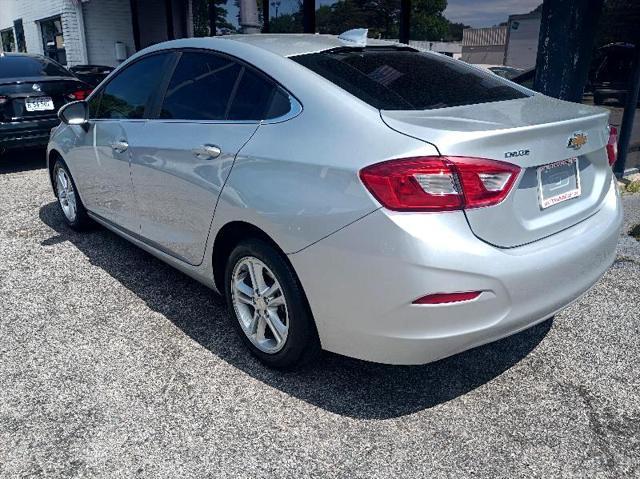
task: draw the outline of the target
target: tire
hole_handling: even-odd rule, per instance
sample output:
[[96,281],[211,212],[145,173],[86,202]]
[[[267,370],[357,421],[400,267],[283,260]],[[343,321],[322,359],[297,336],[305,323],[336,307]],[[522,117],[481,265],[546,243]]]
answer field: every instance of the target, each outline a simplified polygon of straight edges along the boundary
[[[240,336],[252,354],[267,366],[279,369],[291,369],[308,364],[317,358],[321,351],[319,338],[312,315],[302,288],[293,269],[280,252],[267,242],[255,238],[240,243],[234,248],[228,259],[225,274],[225,293],[228,307],[232,321]],[[256,294],[252,279],[256,275],[260,276],[255,280],[262,288],[261,292],[275,291],[272,296]],[[275,330],[281,337],[279,342]],[[234,286],[241,283],[240,287]]]
[[[79,195],[75,183],[67,166],[60,157],[55,162],[53,169],[53,174],[52,178],[60,212],[66,224],[75,231],[84,231],[93,226],[93,222],[89,216]],[[66,186],[63,184],[66,180]]]
[[602,105],[604,101],[603,97],[600,94],[594,93],[593,98],[594,105]]

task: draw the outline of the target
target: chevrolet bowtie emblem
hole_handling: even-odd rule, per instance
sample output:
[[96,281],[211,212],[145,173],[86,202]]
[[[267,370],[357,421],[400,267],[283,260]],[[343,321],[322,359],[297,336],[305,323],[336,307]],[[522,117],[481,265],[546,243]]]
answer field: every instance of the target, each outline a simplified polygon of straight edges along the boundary
[[573,136],[569,138],[567,146],[568,148],[572,148],[576,150],[580,149],[584,145],[587,143],[587,135],[582,132],[575,132]]

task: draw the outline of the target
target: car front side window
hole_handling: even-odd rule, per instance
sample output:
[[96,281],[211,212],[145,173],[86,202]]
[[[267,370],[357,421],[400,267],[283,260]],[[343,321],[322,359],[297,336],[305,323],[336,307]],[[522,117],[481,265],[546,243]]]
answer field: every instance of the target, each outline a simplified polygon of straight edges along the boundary
[[90,113],[96,112],[91,117],[97,119],[140,119],[144,118],[146,108],[152,95],[156,92],[166,70],[170,54],[154,54],[135,62],[116,75],[92,101],[95,99],[97,103],[92,110],[90,101]]

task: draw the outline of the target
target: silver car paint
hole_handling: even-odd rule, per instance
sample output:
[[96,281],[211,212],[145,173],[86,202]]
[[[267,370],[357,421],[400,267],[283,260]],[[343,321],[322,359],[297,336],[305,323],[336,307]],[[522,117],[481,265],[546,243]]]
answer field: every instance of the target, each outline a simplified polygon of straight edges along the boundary
[[[614,260],[622,217],[616,185],[610,182],[606,198],[600,210],[588,219],[553,236],[522,247],[507,249],[497,248],[478,240],[469,229],[464,213],[396,213],[381,209],[326,239],[290,257],[311,304],[323,347],[337,353],[377,362],[400,364],[419,364],[433,361],[522,330],[548,318],[571,303],[598,281]],[[453,291],[483,291],[476,300],[442,305],[413,305],[412,301],[427,294]]]
[[[409,132],[412,121],[402,112],[393,126],[390,112],[380,112],[285,56],[339,46],[336,37],[273,35],[179,40],[156,45],[137,54],[127,62],[152,51],[174,48],[208,48],[238,57],[271,75],[300,101],[302,112],[287,121],[261,123],[240,149],[229,173],[235,142],[218,168],[216,184],[199,176],[196,160],[168,152],[173,148],[168,134],[156,142],[147,134],[133,146],[131,160],[135,190],[136,177],[149,181],[150,190],[168,184],[167,198],[156,197],[165,208],[176,186],[182,203],[164,212],[165,222],[157,223],[156,240],[151,240],[135,228],[126,228],[104,215],[91,215],[98,221],[163,260],[216,290],[213,274],[213,246],[218,232],[231,221],[245,221],[265,231],[289,256],[308,295],[324,348],[360,358],[395,363],[429,361],[508,333],[548,316],[574,299],[598,278],[612,259],[621,214],[615,193],[606,186],[600,191],[604,197],[590,218],[546,239],[519,248],[500,250],[478,240],[470,229],[464,211],[441,214],[393,214],[382,209],[359,181],[358,172],[363,166],[396,157],[436,155],[441,151],[471,155],[472,151],[456,147],[455,137],[475,147],[481,157],[491,157],[481,146],[484,137],[497,157],[500,140],[492,140],[494,127],[477,128],[473,131],[438,129],[436,119],[426,136],[424,124]],[[89,155],[91,141],[81,127],[58,127],[48,148],[59,152],[68,163],[89,210],[107,200],[100,198],[100,165],[95,155]],[[410,301],[430,292],[464,290],[474,285],[484,290],[482,297],[465,305],[424,308],[412,306]],[[210,227],[194,223],[191,238],[175,236],[176,225],[183,221],[188,202],[185,195],[192,184],[200,188],[198,204],[189,222],[204,221],[213,214]],[[555,291],[552,298],[538,297],[540,283],[556,276],[564,279],[580,271],[580,279]],[[498,103],[458,108],[450,116],[461,126],[465,117],[496,106],[494,115],[500,115]],[[510,124],[507,113],[500,130],[514,128],[512,139],[518,139],[517,130],[526,135],[526,126]],[[552,101],[541,95],[528,100],[539,102],[539,123],[545,123],[544,101]],[[181,151],[201,145],[201,139],[181,138]],[[601,258],[597,263],[578,259],[577,252]],[[85,185],[92,185],[94,198],[85,201]],[[237,139],[248,134],[246,123],[238,126]],[[471,307],[478,317],[463,325]],[[226,174],[227,179],[216,207],[215,199]],[[593,144],[603,147],[604,139],[595,134]],[[431,112],[446,117],[450,108]],[[146,129],[158,121],[139,121]],[[146,179],[151,168],[157,176],[153,181]],[[106,185],[102,185],[104,195],[114,194]],[[556,121],[552,107],[547,113],[551,121]],[[202,245],[203,227],[209,231]],[[513,321],[500,321],[513,313]],[[174,237],[162,237],[163,229]],[[514,146],[503,141],[505,150]]]
[[[140,137],[131,156],[131,174],[136,196],[137,217],[141,236],[180,259],[194,265],[202,264],[205,247],[218,197],[227,179],[236,156],[242,147],[258,129],[258,123],[235,124],[208,122],[190,122],[159,120],[146,121],[145,129],[148,133]],[[216,158],[200,156],[196,151],[208,144],[218,146],[222,153]]]
[[[506,200],[497,206],[466,210],[467,219],[477,236],[493,244],[504,247],[512,247],[531,242],[559,231],[589,217],[600,208],[612,176],[604,146],[607,141],[608,112],[602,109],[558,100],[536,94],[529,98],[487,104],[422,111],[400,112],[381,112],[384,121],[398,131],[433,142],[442,155],[473,156],[511,162],[523,168],[518,183]],[[539,206],[536,167],[571,157],[578,157],[583,190],[579,198],[556,207],[541,210]],[[568,139],[576,130],[587,134],[588,141],[579,151],[567,147]],[[505,159],[505,153],[512,150],[528,150],[528,155]]]

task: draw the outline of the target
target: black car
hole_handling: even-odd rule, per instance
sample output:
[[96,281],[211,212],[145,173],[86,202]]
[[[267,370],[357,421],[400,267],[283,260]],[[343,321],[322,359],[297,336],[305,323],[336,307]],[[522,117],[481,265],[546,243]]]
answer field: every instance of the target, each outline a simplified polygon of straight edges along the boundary
[[519,74],[509,79],[514,82],[524,86],[530,89],[533,89],[534,80],[536,71],[535,68],[533,68],[526,70]]
[[[606,45],[598,49],[593,62],[584,91],[593,91],[593,103],[601,106],[607,99],[614,99],[624,104],[627,93],[632,72],[635,53],[635,48],[634,44],[616,43]],[[532,68],[510,79],[510,80],[533,90],[536,69]]]
[[51,128],[59,124],[56,111],[67,102],[86,99],[91,90],[90,86],[74,76],[61,65],[43,56],[26,54],[0,54],[0,152],[10,148],[29,146],[42,146],[47,144]]
[[98,65],[78,65],[68,68],[74,75],[88,84],[94,87],[103,81],[114,69],[114,67]]

